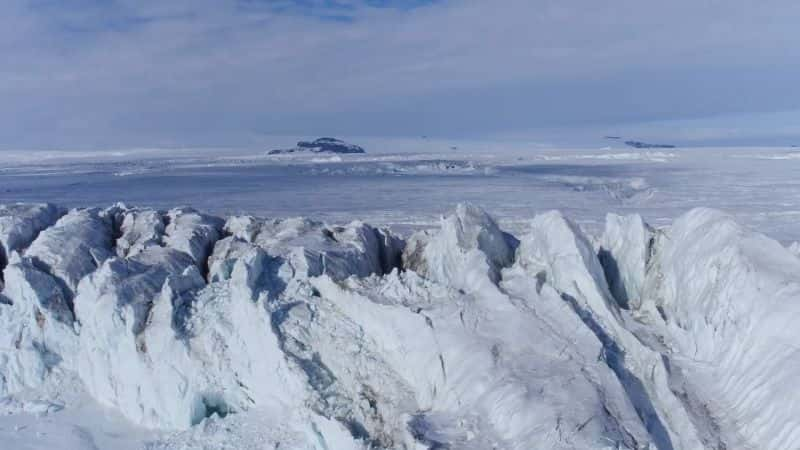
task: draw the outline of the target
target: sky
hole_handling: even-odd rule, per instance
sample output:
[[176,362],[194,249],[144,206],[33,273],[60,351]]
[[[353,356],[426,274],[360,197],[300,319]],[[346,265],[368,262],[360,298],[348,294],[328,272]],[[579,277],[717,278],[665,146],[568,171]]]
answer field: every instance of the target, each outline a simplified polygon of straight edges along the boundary
[[486,139],[592,140],[611,133],[639,139],[702,144],[800,144],[800,3],[795,0],[674,0],[670,2],[643,0],[160,0],[3,0],[0,4],[0,149],[204,146],[256,146],[268,136],[421,136]]

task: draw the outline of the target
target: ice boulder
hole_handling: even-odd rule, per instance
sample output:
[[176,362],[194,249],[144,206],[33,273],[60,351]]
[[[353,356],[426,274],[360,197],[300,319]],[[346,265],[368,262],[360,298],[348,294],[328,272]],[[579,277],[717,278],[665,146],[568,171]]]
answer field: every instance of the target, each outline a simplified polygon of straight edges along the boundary
[[252,216],[235,216],[228,218],[224,226],[224,231],[228,234],[239,239],[249,242],[252,242],[259,230],[261,221],[259,219]]
[[636,309],[641,302],[642,290],[647,269],[651,259],[655,241],[655,230],[645,223],[640,215],[620,216],[613,214],[607,214],[605,230],[602,236],[598,253],[611,293],[620,305],[625,308],[631,307]]
[[205,266],[206,260],[212,251],[215,242],[222,237],[222,230],[225,220],[200,213],[190,208],[178,208],[168,211],[167,218],[168,222],[163,239],[164,244],[168,247],[182,251],[191,256],[195,262],[202,270],[206,270]]
[[214,282],[230,279],[235,263],[245,255],[245,254],[256,246],[242,239],[233,236],[229,236],[216,242],[214,249],[208,260],[209,272],[209,281]]
[[166,233],[166,227],[167,217],[163,214],[155,210],[146,210],[133,209],[120,212],[117,220],[119,223],[119,237],[116,242],[116,247],[118,256],[123,257],[132,257],[140,253],[149,247],[156,246],[161,246],[164,237]]
[[53,276],[62,283],[68,297],[72,296],[79,282],[83,277],[92,272],[104,261],[113,255],[113,221],[99,209],[87,209],[85,210],[73,210],[61,218],[51,227],[41,232],[25,253],[25,257],[29,259],[35,267]]
[[3,281],[2,271],[7,264],[12,252],[21,251],[31,243],[41,231],[55,223],[64,212],[53,204],[28,204],[18,203],[7,205],[0,205],[0,291],[2,291]]
[[440,229],[436,231],[426,231],[415,233],[409,240],[403,255],[403,267],[426,277],[448,285],[469,291],[479,289],[486,279],[495,284],[499,281],[501,269],[512,264],[517,241],[513,236],[502,231],[491,217],[478,207],[466,204],[459,204],[453,214],[442,219]]
[[532,220],[529,232],[522,236],[517,253],[517,260],[528,272],[544,278],[548,283],[561,292],[574,298],[585,300],[588,307],[597,314],[602,314],[610,320],[617,317],[617,307],[610,300],[610,294],[602,266],[589,239],[576,224],[556,210],[538,215]]
[[271,256],[287,261],[291,270],[299,276],[311,277],[326,274],[337,280],[351,276],[364,277],[373,274],[380,275],[389,272],[400,264],[400,257],[404,242],[387,230],[377,229],[358,221],[342,226],[332,226],[306,219],[285,219],[283,220],[265,220],[259,224],[252,239],[253,244],[263,249]]

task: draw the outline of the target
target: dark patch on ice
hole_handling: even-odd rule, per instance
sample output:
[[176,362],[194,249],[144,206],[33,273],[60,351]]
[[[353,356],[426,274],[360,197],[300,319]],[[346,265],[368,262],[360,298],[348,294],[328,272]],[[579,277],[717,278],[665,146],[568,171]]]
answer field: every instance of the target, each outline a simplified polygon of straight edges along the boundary
[[[267,254],[264,272],[259,276],[259,289],[254,293],[257,297],[264,289],[268,289],[267,294],[267,299],[271,302],[276,301],[280,295],[286,288],[286,282],[283,278],[279,276],[279,272],[282,266],[287,263],[285,258]],[[318,297],[320,293],[313,287],[312,296],[315,292]]]
[[321,392],[325,391],[325,390],[336,382],[336,378],[332,371],[323,363],[319,354],[315,352],[310,359],[301,358],[294,355],[295,360],[307,376],[310,384],[316,391]]
[[191,336],[189,325],[192,313],[194,300],[195,300],[193,293],[183,293],[173,300],[173,310],[171,322],[171,326],[176,335],[176,339],[187,341]]
[[62,362],[61,356],[54,352],[49,349],[43,342],[33,341],[32,344],[33,348],[41,355],[42,361],[48,369],[52,369],[58,365]]
[[493,344],[491,348],[491,354],[493,362],[495,366],[499,365],[501,357],[501,353],[500,348],[498,344]]
[[624,142],[628,146],[639,149],[673,149],[677,147],[675,145],[667,144],[655,144],[632,140],[629,140]]
[[165,247],[168,245],[165,241],[166,235],[167,237],[166,231],[170,224],[172,220],[170,216],[166,212],[158,210],[158,214],[160,215],[163,226],[163,232],[159,235],[160,243],[159,243],[161,247]]
[[0,291],[2,291],[4,284],[4,270],[8,262],[5,250],[2,244],[0,242]]
[[34,307],[34,315],[35,321],[39,329],[44,329],[46,323],[46,319],[39,308],[38,307]]
[[283,334],[280,327],[285,321],[288,317],[289,311],[295,307],[304,304],[304,302],[298,301],[289,303],[283,304],[279,306],[272,312],[271,317],[271,325],[273,328],[273,330],[279,338],[283,338]]
[[[537,176],[557,175],[564,176],[589,177],[615,178],[626,177],[640,177],[646,167],[642,164],[633,163],[629,164],[598,164],[594,165],[580,164],[549,164],[537,164],[513,166],[504,169],[504,171],[522,173]],[[671,170],[666,168],[659,168],[659,170]]]
[[543,287],[547,282],[547,272],[543,270],[538,272],[535,276],[536,280],[536,290],[537,294],[541,294],[542,289]]
[[322,228],[321,232],[326,238],[334,242],[338,243],[338,241],[333,233],[334,232],[327,228]]
[[118,211],[116,214],[110,211],[109,218],[111,222],[111,250],[113,254],[117,254],[118,241],[123,237],[124,233],[122,229],[122,225],[124,221],[124,211]]
[[406,241],[387,230],[373,229],[377,240],[379,241],[378,249],[381,266],[382,274],[390,274],[395,268],[399,271],[403,269],[402,255],[406,246]]
[[659,305],[659,306],[656,307],[658,313],[661,318],[665,323],[668,322],[668,318],[665,311],[663,307]]
[[199,401],[202,410],[192,418],[191,423],[192,425],[196,425],[205,419],[215,416],[222,418],[233,412],[225,401],[222,395],[214,393],[215,394],[206,394],[201,397]]
[[208,280],[210,271],[210,266],[209,262],[214,250],[217,241],[223,239],[227,234],[224,229],[224,220],[215,216],[207,216],[217,220],[214,229],[216,232],[209,240],[204,249],[202,261],[197,262],[198,267],[204,280]]
[[366,153],[364,149],[358,145],[350,144],[335,138],[324,137],[311,141],[298,141],[296,148],[271,150],[266,154],[271,155],[288,154],[300,152],[323,153],[351,154],[358,153]]
[[[372,441],[371,437],[368,431],[362,424],[357,421],[353,419],[339,418],[335,418],[346,427],[353,438],[357,440],[361,440],[367,442]],[[374,445],[370,447],[375,447]]]
[[517,250],[520,244],[520,240],[510,233],[503,231],[501,231],[504,240],[510,249],[512,256],[512,260],[507,267],[513,265]]
[[603,399],[603,411],[605,415],[609,420],[609,425],[613,431],[621,437],[627,448],[633,448],[637,449],[642,448],[635,437],[626,428],[620,421],[616,414],[613,413],[608,407],[605,393],[602,389],[598,389],[598,393]]
[[630,301],[622,279],[621,271],[617,262],[612,253],[606,249],[601,247],[598,253],[598,259],[601,265],[611,293],[613,298],[620,307],[624,309],[629,309],[629,305]]

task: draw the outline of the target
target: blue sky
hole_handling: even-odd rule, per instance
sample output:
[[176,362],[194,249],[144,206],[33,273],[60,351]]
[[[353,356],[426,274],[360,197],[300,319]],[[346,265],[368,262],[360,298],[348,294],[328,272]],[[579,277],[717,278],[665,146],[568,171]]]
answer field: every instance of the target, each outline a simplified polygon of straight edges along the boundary
[[269,135],[420,136],[590,141],[608,133],[685,143],[800,144],[800,2],[785,0],[672,1],[518,0],[86,0],[4,0],[0,8],[0,149],[218,145],[254,146]]

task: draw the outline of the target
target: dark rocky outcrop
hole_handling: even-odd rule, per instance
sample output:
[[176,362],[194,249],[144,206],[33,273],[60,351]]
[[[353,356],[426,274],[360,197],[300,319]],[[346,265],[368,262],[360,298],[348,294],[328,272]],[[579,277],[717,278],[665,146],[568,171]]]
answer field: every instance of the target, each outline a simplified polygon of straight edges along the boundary
[[347,154],[366,153],[362,147],[333,138],[324,137],[311,141],[298,141],[296,148],[284,149],[279,149],[268,151],[269,155],[298,153],[304,152],[319,153],[332,153]]
[[676,148],[676,146],[669,144],[655,144],[647,143],[639,141],[631,140],[627,140],[629,141],[625,141],[625,144],[631,147],[642,149],[667,149]]

